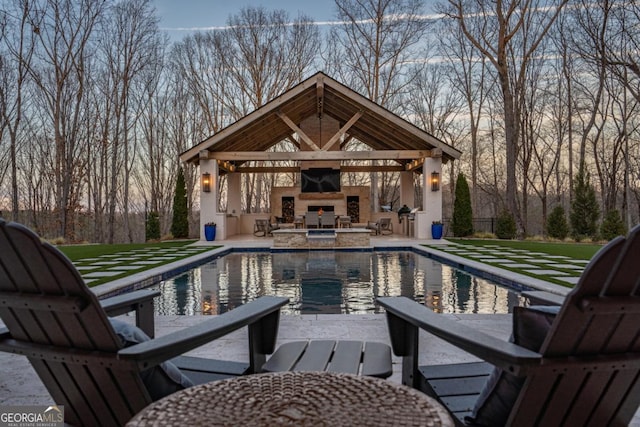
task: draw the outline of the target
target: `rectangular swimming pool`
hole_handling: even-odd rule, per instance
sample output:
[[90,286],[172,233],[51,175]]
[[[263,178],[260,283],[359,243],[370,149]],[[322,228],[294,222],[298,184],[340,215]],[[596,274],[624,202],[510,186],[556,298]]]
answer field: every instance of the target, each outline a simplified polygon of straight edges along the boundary
[[276,295],[290,298],[290,304],[282,309],[284,314],[370,314],[384,311],[374,303],[377,296],[405,296],[426,305],[439,313],[510,313],[514,306],[523,305],[524,299],[515,291],[470,274],[411,251],[305,251],[283,252],[233,252],[180,274],[153,287],[163,293],[156,300],[156,314],[171,315],[220,314],[263,295]]

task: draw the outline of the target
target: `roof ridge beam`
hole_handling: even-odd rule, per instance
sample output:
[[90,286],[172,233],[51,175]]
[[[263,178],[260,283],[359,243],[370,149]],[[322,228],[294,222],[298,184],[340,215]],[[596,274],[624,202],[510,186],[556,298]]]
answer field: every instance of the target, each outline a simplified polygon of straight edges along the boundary
[[323,78],[319,74],[317,81],[316,92],[317,110],[317,114],[320,119],[323,116],[324,100],[324,82]]

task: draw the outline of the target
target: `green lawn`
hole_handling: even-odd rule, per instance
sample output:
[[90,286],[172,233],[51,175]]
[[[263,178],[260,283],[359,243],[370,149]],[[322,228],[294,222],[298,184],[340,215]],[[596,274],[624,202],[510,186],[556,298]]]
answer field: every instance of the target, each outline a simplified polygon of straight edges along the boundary
[[462,239],[454,239],[448,238],[447,240],[455,243],[478,246],[495,245],[518,249],[526,250],[536,252],[546,253],[550,255],[564,255],[572,258],[589,260],[603,246],[598,244],[566,243],[545,242],[523,241],[498,240]]
[[124,252],[136,249],[142,249],[156,247],[162,248],[181,247],[194,243],[196,240],[186,240],[184,241],[177,241],[153,243],[116,244],[97,244],[75,245],[58,245],[57,248],[64,253],[67,257],[73,261],[85,258],[91,258],[118,253],[119,252]]
[[[445,246],[437,245],[430,245],[430,247],[458,256],[518,273],[567,287],[572,287],[572,284],[547,274],[534,274],[535,270],[547,270],[550,262],[554,262],[554,256],[564,256],[567,261],[556,261],[552,269],[561,272],[556,276],[573,277],[579,277],[585,264],[581,263],[577,264],[581,269],[570,267],[576,265],[568,259],[583,260],[590,260],[593,256],[602,246],[597,244],[562,243],[523,241],[516,241],[477,239],[454,239],[448,238],[447,240],[471,251],[458,252]],[[495,246],[505,247],[505,249],[501,256],[494,256]],[[531,257],[526,257],[526,252],[513,252],[516,251],[526,251],[532,253]],[[481,255],[490,252],[485,258]],[[548,255],[552,258],[547,258],[542,254]]]
[[[178,248],[192,244],[195,240],[178,241],[136,244],[115,244],[111,245],[101,244],[77,245],[63,245],[57,246],[76,266],[81,274],[87,274],[99,272],[111,272],[120,268],[124,270],[119,274],[107,277],[92,278],[86,277],[88,287],[92,287],[135,274],[189,257],[216,248],[211,246],[207,247],[199,247],[191,251],[176,253],[170,260],[163,249]],[[101,261],[104,265],[98,265]]]

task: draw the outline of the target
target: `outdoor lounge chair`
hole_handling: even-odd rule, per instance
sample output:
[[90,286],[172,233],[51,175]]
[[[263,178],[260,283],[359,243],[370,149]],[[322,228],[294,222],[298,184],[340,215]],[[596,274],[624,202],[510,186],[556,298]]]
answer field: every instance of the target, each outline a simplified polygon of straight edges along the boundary
[[391,221],[391,218],[380,218],[379,222],[378,223],[378,233],[382,235],[383,234],[392,234],[393,232],[393,225]]
[[254,226],[254,235],[260,237],[265,237],[269,235],[272,235],[272,231],[280,229],[280,222],[270,223],[268,219],[256,219]]
[[319,228],[319,217],[318,212],[312,212],[310,211],[306,213],[305,218],[305,227],[308,228]]
[[[514,308],[512,339],[508,342],[451,321],[404,297],[379,298],[378,302],[385,308],[394,353],[403,357],[403,382],[439,399],[456,418],[459,425],[469,425],[558,426],[627,426],[640,404],[640,300],[638,295],[640,282],[640,226],[636,226],[626,238],[618,237],[601,249],[590,261],[576,286],[567,296],[562,306],[542,308],[518,307]],[[453,365],[418,366],[418,340],[420,328],[490,363],[469,363]]]
[[266,237],[269,231],[269,221],[266,219],[256,219],[255,222],[253,235],[258,236]]
[[320,222],[321,228],[335,228],[335,220],[336,220],[334,212],[324,212],[320,218]]
[[[267,354],[273,353],[276,341],[281,307],[289,302],[287,298],[263,297],[191,327],[153,339],[144,336],[140,330],[118,319],[108,319],[104,306],[114,315],[140,308],[143,312],[141,326],[148,330],[153,324],[153,306],[148,303],[155,293],[141,292],[144,303],[136,302],[137,293],[116,297],[116,302],[100,302],[65,255],[20,224],[6,222],[0,219],[0,317],[7,327],[0,327],[0,350],[26,356],[29,360],[56,404],[64,405],[65,421],[73,425],[122,425],[152,401],[192,383],[196,384],[227,377],[260,371]],[[248,325],[249,362],[245,363],[177,356]],[[162,363],[171,360],[172,364]]]
[[390,218],[381,218],[376,222],[368,222],[366,228],[374,231],[376,235],[389,234],[393,234],[393,226]]

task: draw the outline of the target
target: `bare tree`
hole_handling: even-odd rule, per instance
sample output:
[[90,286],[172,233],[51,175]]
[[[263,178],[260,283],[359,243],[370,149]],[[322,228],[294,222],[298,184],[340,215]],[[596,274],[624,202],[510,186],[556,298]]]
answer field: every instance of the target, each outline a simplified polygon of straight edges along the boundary
[[[172,51],[173,70],[184,80],[200,110],[205,127],[197,131],[191,138],[203,138],[251,112],[303,80],[312,69],[320,42],[318,30],[309,17],[301,15],[292,20],[286,12],[281,10],[268,11],[263,8],[245,8],[228,19],[228,29],[195,34],[176,45]],[[274,176],[248,174],[243,176],[244,209],[249,212],[263,210],[269,206],[268,193],[262,188],[270,188]],[[255,162],[254,166],[270,166],[270,163]]]
[[[545,227],[548,211],[550,186],[556,174],[565,133],[564,116],[565,99],[560,99],[562,92],[555,92],[562,88],[554,74],[555,69],[546,65],[547,60],[538,62],[535,66],[530,67],[529,90],[522,106],[522,143],[523,149],[521,155],[523,165],[522,172],[527,185],[523,187],[523,214],[527,219],[526,226],[528,231],[535,227],[536,231],[546,232]],[[538,196],[541,204],[542,219],[540,228],[533,226],[528,221],[528,188]],[[540,225],[540,220],[535,222]]]
[[[479,141],[480,124],[483,116],[482,112],[486,101],[487,92],[491,90],[495,80],[487,71],[486,64],[486,58],[479,53],[462,34],[460,26],[440,25],[442,37],[440,39],[440,48],[442,56],[446,58],[450,65],[448,75],[451,89],[459,92],[465,101],[466,113],[468,117],[470,151],[465,160],[470,163],[471,171],[471,190],[472,208],[474,213],[479,212],[478,207],[479,186],[478,175],[479,149],[478,145]],[[457,175],[452,175],[451,182],[455,182],[454,177]],[[446,25],[446,20],[441,23]]]
[[638,102],[633,98],[629,99],[626,95],[627,91],[624,85],[620,85],[617,77],[613,76],[606,79],[607,95],[607,103],[602,106],[604,118],[601,125],[603,129],[598,139],[591,142],[594,164],[600,183],[603,211],[608,212],[617,208],[617,203],[620,196],[625,197],[625,187],[618,184],[625,181],[627,158],[626,151],[628,144],[629,135],[638,130],[633,128],[631,118],[637,114]]
[[[415,63],[422,55],[422,41],[430,23],[425,14],[425,5],[423,0],[335,0],[337,18],[345,24],[333,27],[329,34],[326,64],[327,69],[352,88],[360,92],[373,101],[392,110],[397,109],[401,100],[401,96],[407,89],[419,67],[406,67],[410,63]],[[385,189],[395,188],[396,173],[371,173],[372,201],[374,210],[379,210],[380,204],[391,204],[392,200]]]
[[[413,122],[428,132],[452,146],[460,149],[462,144],[467,140],[470,132],[468,127],[462,125],[459,119],[460,115],[464,114],[465,103],[462,92],[453,88],[454,83],[449,78],[457,64],[445,63],[435,58],[431,62],[427,61],[427,66],[421,69],[409,86],[411,94],[405,97],[403,112],[406,117],[411,117]],[[461,162],[457,162],[449,168],[449,177],[451,197],[453,200],[454,188],[454,183],[461,166]]]
[[[5,44],[8,55],[4,59],[0,59],[0,73],[2,73],[2,89],[0,89],[0,110],[2,114],[2,123],[0,131],[0,139],[5,125],[9,135],[9,156],[11,172],[11,188],[12,214],[13,220],[17,221],[20,207],[18,187],[18,176],[17,157],[19,132],[24,110],[24,99],[23,94],[28,77],[28,71],[31,66],[35,44],[35,35],[39,32],[38,17],[34,10],[34,5],[27,0],[16,0],[11,3],[13,16],[10,12],[5,12],[1,40]],[[7,58],[11,61],[15,68],[8,63]],[[7,23],[15,20],[11,26]]]
[[198,120],[202,125],[202,129],[191,136],[196,139],[202,139],[216,132],[227,124],[228,120],[225,115],[230,113],[233,118],[241,117],[240,114],[230,109],[230,105],[226,105],[228,99],[233,98],[229,92],[233,83],[225,74],[226,67],[222,59],[226,53],[221,48],[222,32],[216,31],[199,32],[184,39],[173,46],[170,56],[174,78],[180,81],[198,108]]
[[[5,111],[9,100],[8,94],[12,86],[12,69],[8,61],[5,58],[9,56],[4,48],[4,43],[6,39],[7,29],[10,16],[6,14],[0,15],[0,43],[0,59],[0,110]],[[11,159],[10,155],[4,154],[10,150],[5,151],[4,135],[8,126],[8,122],[5,114],[0,114],[0,195],[9,168]]]
[[171,76],[161,60],[157,60],[145,68],[139,81],[135,103],[139,111],[136,134],[140,136],[142,142],[137,149],[136,178],[137,196],[145,201],[148,210],[158,212],[161,220],[161,229],[163,233],[168,232],[173,194],[168,188],[174,188],[177,170],[180,144],[184,144],[185,135],[175,128],[186,119],[190,108],[180,109],[186,103],[179,92],[172,90],[176,87],[175,76]]
[[218,57],[223,62],[228,78],[235,81],[243,100],[248,103],[238,110],[244,115],[265,103],[301,81],[313,63],[319,42],[318,30],[308,16],[301,15],[292,21],[284,10],[267,11],[263,8],[243,8],[238,15],[233,15],[228,19],[229,29],[224,32],[220,50],[225,54]]
[[108,197],[107,242],[114,243],[115,234],[117,199],[121,190],[122,202],[124,231],[131,238],[129,223],[129,183],[132,161],[131,154],[136,152],[132,146],[135,139],[131,139],[132,119],[135,119],[131,110],[130,103],[133,81],[151,63],[162,59],[154,55],[158,52],[157,46],[160,42],[158,35],[158,18],[154,15],[150,0],[125,0],[116,4],[110,11],[109,18],[103,21],[101,46],[104,50],[104,59],[111,85],[110,96],[113,109],[111,116],[113,123],[108,136],[110,166],[108,172],[109,176],[107,193]]
[[448,17],[457,21],[463,33],[472,43],[495,67],[500,84],[504,113],[506,148],[506,204],[508,209],[515,218],[519,232],[524,232],[524,225],[518,205],[517,196],[516,166],[519,143],[521,118],[520,117],[519,100],[526,89],[526,74],[528,65],[545,36],[568,0],[516,0],[506,1],[500,0],[496,2],[464,0],[448,0],[447,5],[440,8]]
[[52,131],[54,147],[51,154],[54,160],[53,168],[55,172],[56,192],[56,206],[59,235],[74,241],[75,215],[79,207],[80,195],[80,186],[83,157],[84,139],[80,133],[83,116],[82,100],[85,95],[90,56],[93,52],[91,38],[94,32],[96,24],[104,9],[104,3],[93,0],[44,0],[35,7],[44,14],[38,33],[39,48],[36,52],[39,62],[38,67],[31,67],[30,71],[46,103]]
[[[581,53],[597,62],[606,63],[607,70],[613,73],[624,90],[623,97],[627,99],[627,91],[636,101],[640,101],[640,31],[639,27],[640,19],[640,5],[636,2],[629,2],[606,0],[592,4],[583,4],[585,9],[584,13],[591,22],[597,23],[598,33],[588,32],[598,48],[591,52],[580,48]],[[627,110],[628,102],[623,100],[624,108],[620,111],[623,117],[621,133],[623,148],[624,164],[623,213],[627,222],[628,228],[632,226],[631,212],[629,208],[631,189],[631,167],[632,163],[630,159],[628,117]],[[605,209],[612,209],[610,196],[605,202]]]
[[568,28],[569,32],[571,50],[580,56],[582,69],[582,76],[588,75],[589,78],[574,78],[573,85],[580,93],[575,96],[579,98],[576,102],[577,108],[576,114],[580,117],[582,125],[578,164],[583,166],[586,162],[586,151],[589,138],[596,141],[600,136],[600,131],[596,126],[601,104],[606,95],[605,88],[607,71],[607,63],[604,53],[606,49],[606,28],[608,20],[608,8],[592,7],[596,4],[582,0],[579,8],[571,8],[572,25]]
[[589,3],[583,2],[584,13],[596,20],[600,21],[601,25],[597,27],[601,30],[603,40],[602,49],[594,52],[603,56],[610,70],[618,76],[620,81],[636,99],[640,101],[640,30],[639,26],[640,20],[640,4],[634,1],[628,2],[617,0],[603,0],[596,3]]
[[327,65],[330,71],[335,73],[347,84],[356,90],[362,91],[370,100],[391,109],[393,103],[411,81],[411,69],[405,66],[421,57],[422,51],[421,44],[430,22],[425,15],[425,5],[423,0],[335,0],[337,10],[336,17],[345,24],[332,27],[330,34]]
[[[177,153],[174,158],[176,169],[178,165],[178,155],[187,150],[195,139],[200,140],[205,133],[206,126],[203,117],[204,112],[194,100],[198,95],[191,91],[187,82],[176,73],[167,72],[170,76],[167,80],[167,87],[160,94],[167,91],[173,95],[167,97],[167,117],[161,116],[159,124],[167,128],[166,138],[168,143],[173,143],[175,150],[166,150]],[[193,165],[189,163],[182,165],[184,174],[186,188],[188,216],[191,230],[197,230],[196,225],[196,189],[200,181],[197,172],[197,168]]]
[[[564,116],[556,116],[556,123],[566,123],[567,147],[568,186],[569,190],[568,205],[571,205],[573,199],[574,141],[574,113],[575,109],[574,88],[574,78],[577,72],[576,64],[568,37],[572,26],[567,24],[567,14],[565,14],[558,19],[557,23],[556,30],[552,37],[556,47],[557,57],[560,63],[556,65],[558,76],[562,76],[558,80],[558,107],[555,111],[560,112],[564,105],[566,108]],[[556,170],[556,180],[557,186],[556,193],[560,199],[561,187],[560,171],[558,167]],[[561,135],[560,131],[557,135]]]

